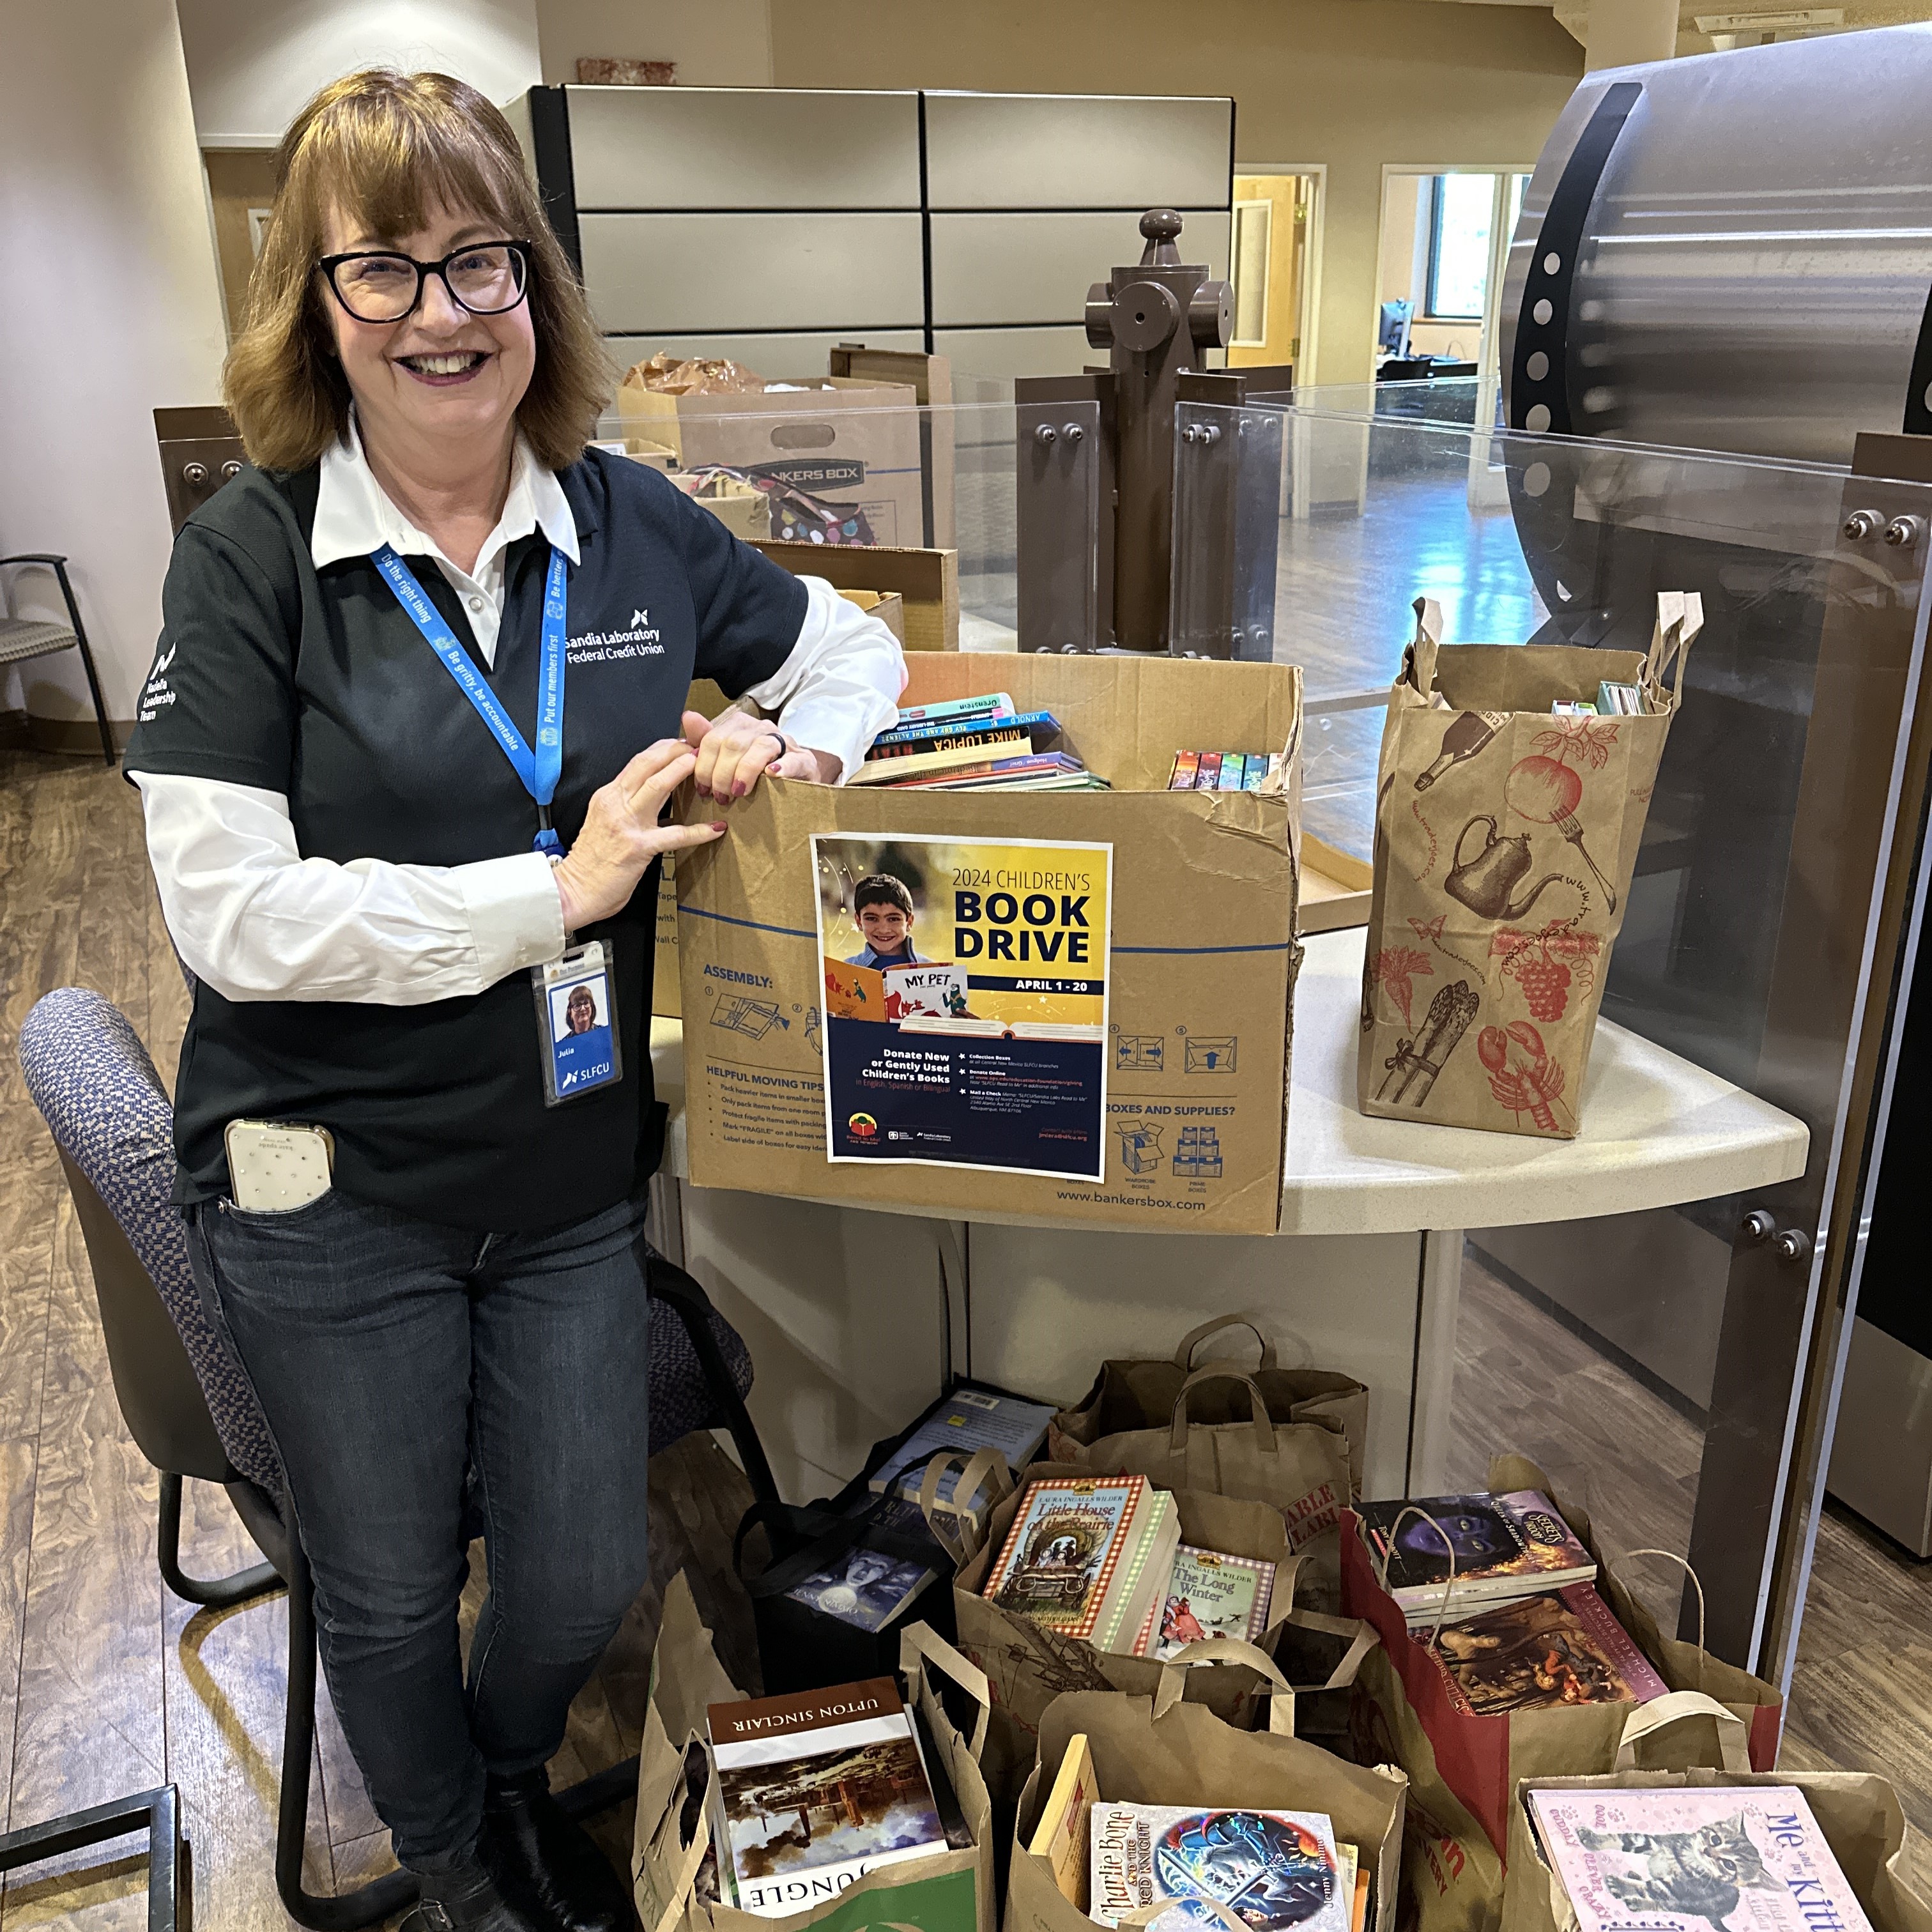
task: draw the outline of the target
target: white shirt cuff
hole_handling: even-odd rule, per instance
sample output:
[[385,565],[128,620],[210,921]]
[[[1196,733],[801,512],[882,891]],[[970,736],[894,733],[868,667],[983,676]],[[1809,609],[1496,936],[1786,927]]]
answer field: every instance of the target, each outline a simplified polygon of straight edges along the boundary
[[561,902],[548,857],[534,850],[495,860],[470,862],[452,869],[452,877],[459,884],[476,952],[479,978],[484,986],[492,985],[512,972],[560,957],[566,944]]

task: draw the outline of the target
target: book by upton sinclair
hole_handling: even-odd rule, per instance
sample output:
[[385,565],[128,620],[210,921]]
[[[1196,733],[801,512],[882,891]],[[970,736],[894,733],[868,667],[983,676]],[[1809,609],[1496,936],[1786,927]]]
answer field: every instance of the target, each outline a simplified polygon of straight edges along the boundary
[[740,1909],[764,1916],[786,1916],[831,1900],[869,1870],[946,1849],[946,1840],[907,1712],[892,1678],[883,1678],[825,1690],[710,1706],[707,1714],[737,1900]]
[[1869,1924],[1800,1790],[1769,1786],[1631,1790],[1532,1788],[1526,1795],[1542,1850],[1565,1888],[1582,1932],[1871,1932]]

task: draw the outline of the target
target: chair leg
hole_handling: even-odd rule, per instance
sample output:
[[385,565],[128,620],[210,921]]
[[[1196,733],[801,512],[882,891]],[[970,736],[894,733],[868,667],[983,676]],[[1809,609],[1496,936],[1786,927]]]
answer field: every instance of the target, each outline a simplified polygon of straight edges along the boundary
[[275,1874],[278,1892],[289,1916],[310,1932],[359,1932],[412,1905],[420,1894],[416,1874],[399,1869],[345,1894],[328,1898],[308,1894],[303,1887],[303,1859],[314,1746],[317,1660],[312,1584],[308,1567],[292,1526],[290,1550],[288,1684],[278,1815]]
[[117,760],[103,694],[90,646],[64,562],[56,563],[56,573],[65,602],[92,697],[106,764],[111,770]]
[[158,1533],[158,1565],[164,1582],[178,1596],[192,1603],[208,1607],[227,1608],[265,1596],[282,1587],[282,1580],[272,1564],[264,1562],[216,1581],[206,1582],[186,1576],[179,1566],[179,1548],[184,1480],[178,1474],[164,1472],[161,1476]]

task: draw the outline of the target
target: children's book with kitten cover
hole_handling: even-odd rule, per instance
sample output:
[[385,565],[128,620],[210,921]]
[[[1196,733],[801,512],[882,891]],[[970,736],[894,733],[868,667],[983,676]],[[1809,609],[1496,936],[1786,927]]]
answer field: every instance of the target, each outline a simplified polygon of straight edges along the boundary
[[1869,1924],[1800,1790],[1778,1785],[1648,1789],[1531,1788],[1526,1797],[1546,1858],[1565,1888],[1580,1932],[1871,1932]]

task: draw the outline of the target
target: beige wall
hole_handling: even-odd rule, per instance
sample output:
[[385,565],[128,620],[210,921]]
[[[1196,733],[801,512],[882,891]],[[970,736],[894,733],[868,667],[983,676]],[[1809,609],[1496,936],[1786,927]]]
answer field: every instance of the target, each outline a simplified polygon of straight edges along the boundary
[[[0,67],[0,256],[16,268],[0,323],[0,552],[66,552],[112,718],[129,721],[154,650],[171,537],[151,411],[215,400],[224,345],[221,303],[179,30],[172,0],[63,0],[59,5],[0,7],[5,55]],[[92,716],[76,653],[26,662],[10,672],[0,706],[56,722]],[[65,618],[50,573],[12,571],[17,614]],[[42,268],[38,285],[22,271]]]
[[676,82],[682,86],[764,86],[772,84],[770,0],[536,0],[543,79],[547,84],[574,83],[579,56],[671,60],[677,63]]
[[[1183,8],[1167,0],[1062,0],[1048,8],[1019,0],[822,1],[810,8],[776,7],[772,14],[773,82],[784,86],[963,88],[1030,92],[1232,93],[1238,101],[1238,160],[1250,167],[1325,163],[1328,166],[1316,380],[1365,381],[1372,364],[1382,165],[1388,163],[1505,167],[1534,157],[1582,71],[1582,49],[1543,8],[1408,0],[1226,0],[1214,9]],[[1083,284],[1107,265],[1069,263],[1069,275]]]
[[1382,212],[1376,305],[1370,314],[1372,334],[1379,320],[1379,303],[1388,299],[1408,298],[1415,304],[1416,318],[1411,322],[1410,350],[1415,354],[1452,354],[1473,361],[1480,352],[1481,332],[1480,321],[1431,322],[1420,319],[1427,271],[1429,238],[1427,190],[1431,176],[1396,173],[1386,177]]

